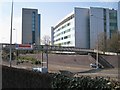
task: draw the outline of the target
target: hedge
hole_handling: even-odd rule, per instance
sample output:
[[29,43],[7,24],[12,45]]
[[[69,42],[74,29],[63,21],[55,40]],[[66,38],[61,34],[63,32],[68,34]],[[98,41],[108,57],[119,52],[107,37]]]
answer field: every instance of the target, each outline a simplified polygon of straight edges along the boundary
[[106,89],[110,89],[111,90],[111,89],[116,90],[114,89],[120,88],[120,83],[114,81],[114,82],[109,79],[102,77],[95,77],[93,78],[89,76],[74,77],[71,77],[60,74],[54,74],[51,85],[53,89],[54,88],[68,88],[73,89],[80,88],[84,89],[88,88],[86,89],[90,88],[94,88],[98,90]]

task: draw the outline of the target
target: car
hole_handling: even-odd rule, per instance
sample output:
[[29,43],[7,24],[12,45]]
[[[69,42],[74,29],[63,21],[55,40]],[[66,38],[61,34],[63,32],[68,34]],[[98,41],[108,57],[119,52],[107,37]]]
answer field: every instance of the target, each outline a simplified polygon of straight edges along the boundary
[[98,66],[95,64],[91,63],[90,66],[92,68],[96,68]]
[[48,71],[49,70],[45,67],[38,67],[36,68],[32,68],[32,71],[37,72],[43,73],[47,73]]
[[32,71],[37,72],[41,72],[40,68],[32,68]]
[[[91,68],[97,68],[97,64],[95,63],[93,64],[92,62],[90,65]],[[104,68],[102,66],[98,64],[98,68]]]

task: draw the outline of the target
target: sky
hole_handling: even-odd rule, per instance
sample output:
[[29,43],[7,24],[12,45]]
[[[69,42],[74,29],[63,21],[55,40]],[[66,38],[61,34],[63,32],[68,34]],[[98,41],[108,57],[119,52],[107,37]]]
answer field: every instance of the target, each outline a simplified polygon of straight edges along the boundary
[[[89,0],[89,3],[88,0],[43,0],[14,0],[13,13],[13,20],[12,39],[12,43],[21,43],[22,35],[22,8],[29,8],[38,9],[38,13],[41,14],[41,40],[44,35],[48,35],[51,36],[51,26],[55,26],[59,21],[74,10],[74,7],[88,8],[93,7],[113,8],[116,9],[118,8],[117,3],[120,0]],[[10,37],[11,13],[11,1],[13,0],[3,0],[5,1],[0,1],[0,34],[0,43],[10,43]]]

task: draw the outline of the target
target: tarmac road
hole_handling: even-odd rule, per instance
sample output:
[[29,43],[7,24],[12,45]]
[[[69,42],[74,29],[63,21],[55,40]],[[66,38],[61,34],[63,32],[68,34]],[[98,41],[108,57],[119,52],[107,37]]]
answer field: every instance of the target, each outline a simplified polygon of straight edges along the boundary
[[[75,65],[77,66],[73,65],[74,66],[70,65],[66,65],[61,63],[50,63],[48,67],[50,67],[48,69],[50,73],[60,72],[59,71],[61,70],[70,72],[74,74],[74,76],[78,77],[83,75],[86,76],[94,76],[92,77],[96,76],[109,77],[115,80],[118,80],[118,69],[117,68],[109,69],[98,69],[98,70],[90,68],[80,65],[81,66]],[[16,64],[15,60],[13,63],[12,61],[12,67],[25,69],[30,70],[32,70],[33,67],[42,67],[39,65],[40,66],[33,65],[29,63],[30,64],[26,63],[25,63],[17,65]],[[9,62],[3,61],[2,60],[2,65],[9,66]]]

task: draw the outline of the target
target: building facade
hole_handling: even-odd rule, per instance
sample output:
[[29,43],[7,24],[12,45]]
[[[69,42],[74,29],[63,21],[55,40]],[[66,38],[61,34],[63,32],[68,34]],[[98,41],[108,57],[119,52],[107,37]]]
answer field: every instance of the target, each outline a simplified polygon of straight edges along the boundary
[[89,48],[89,45],[87,41],[88,41],[88,27],[85,26],[88,26],[88,16],[89,10],[84,8],[76,8],[78,7],[74,8],[74,11],[65,17],[57,24],[53,27],[51,29],[51,37],[52,45],[65,46],[74,47]]
[[69,46],[83,48],[89,48],[93,49],[96,48],[96,45],[98,41],[98,38],[99,34],[104,33],[106,34],[104,38],[106,44],[106,39],[111,37],[112,31],[113,33],[116,29],[117,31],[117,12],[116,10],[103,8],[90,7],[90,9],[82,8],[78,8],[76,7],[72,13],[68,15],[59,22],[58,24],[51,28],[51,37],[52,45]]
[[38,14],[38,10],[36,9],[35,9],[22,8],[22,44],[31,44],[40,45],[40,22],[41,16],[42,15]]
[[118,29],[120,32],[120,0],[118,3]]
[[117,11],[113,9],[102,8],[98,8],[92,7],[90,9],[90,48],[93,48],[97,47],[98,42],[99,44],[99,40],[101,36],[102,35],[103,35],[104,41],[104,45],[105,47],[107,42],[106,41],[107,38],[111,38],[113,32],[114,33],[117,29],[118,31],[117,26]]

